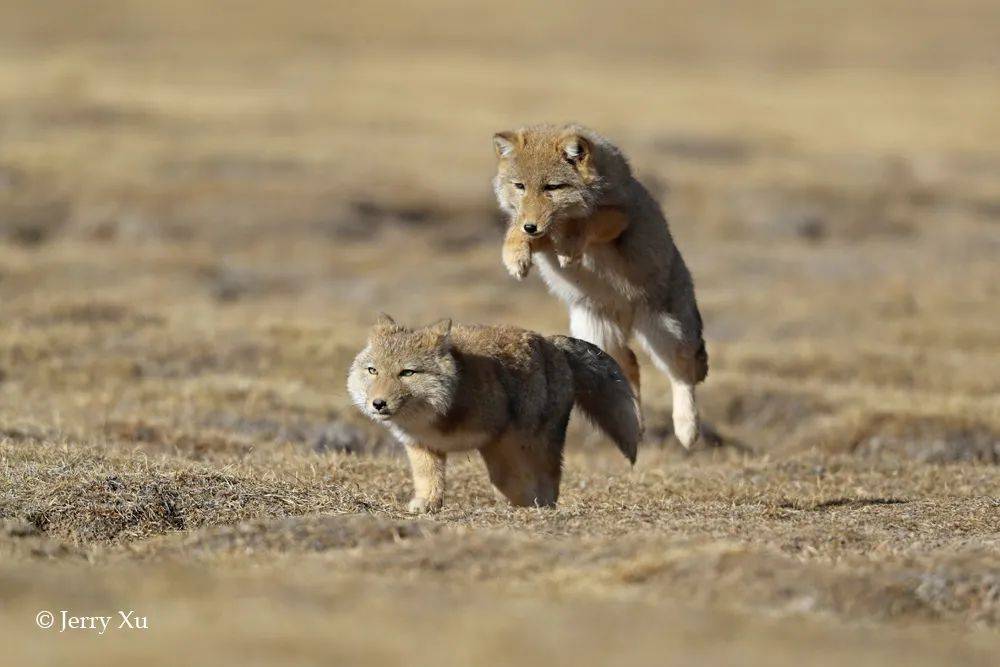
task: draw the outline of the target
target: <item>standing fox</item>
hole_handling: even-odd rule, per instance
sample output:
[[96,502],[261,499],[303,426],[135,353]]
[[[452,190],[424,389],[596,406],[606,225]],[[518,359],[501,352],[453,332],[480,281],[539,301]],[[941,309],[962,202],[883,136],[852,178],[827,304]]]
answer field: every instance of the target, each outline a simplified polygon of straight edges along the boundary
[[674,243],[660,206],[634,177],[623,153],[598,133],[578,125],[540,125],[493,135],[499,164],[493,187],[500,205],[511,217],[503,248],[503,262],[514,277],[523,280],[534,260],[551,292],[569,304],[571,335],[595,343],[619,362],[638,397],[640,381],[637,359],[628,344],[633,331],[660,369],[668,375],[672,385],[674,434],[686,448],[696,441],[700,432],[694,387],[707,376],[708,360],[691,275]]
[[439,510],[442,505],[445,487],[445,459],[448,452],[479,450],[486,464],[491,482],[515,506],[553,506],[558,498],[566,429],[574,402],[609,437],[633,464],[641,431],[638,403],[616,361],[597,347],[584,341],[563,336],[546,337],[514,327],[452,326],[450,319],[415,331],[404,327],[383,315],[373,328],[367,345],[356,357],[349,372],[348,389],[358,409],[387,428],[404,445],[411,463],[415,492],[408,509],[414,513]]

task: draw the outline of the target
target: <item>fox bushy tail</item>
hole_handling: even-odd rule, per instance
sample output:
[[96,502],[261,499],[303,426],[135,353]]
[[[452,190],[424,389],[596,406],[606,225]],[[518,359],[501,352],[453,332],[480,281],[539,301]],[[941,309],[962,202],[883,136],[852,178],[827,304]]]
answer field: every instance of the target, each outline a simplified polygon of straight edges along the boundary
[[613,358],[598,347],[586,341],[565,336],[554,336],[549,339],[553,345],[564,352],[572,370],[576,404],[597,427],[613,440],[630,462],[635,463],[638,444],[642,434],[642,423],[639,403],[620,367]]

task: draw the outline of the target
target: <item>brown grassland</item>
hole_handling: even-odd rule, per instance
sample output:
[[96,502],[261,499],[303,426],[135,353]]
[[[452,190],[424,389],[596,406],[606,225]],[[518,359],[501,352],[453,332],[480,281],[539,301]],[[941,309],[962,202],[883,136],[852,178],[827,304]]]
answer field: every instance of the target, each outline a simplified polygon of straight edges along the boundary
[[[447,0],[407,3],[0,0],[0,643],[5,664],[477,664],[996,664],[1000,641],[1000,7],[993,0],[730,3],[721,2],[481,4]],[[543,119],[584,121],[618,140],[662,202],[697,282],[712,366],[698,397],[712,437],[688,454],[671,439],[667,382],[643,359],[648,432],[633,469],[581,422],[571,426],[562,499],[555,510],[512,509],[493,496],[477,456],[452,457],[445,511],[419,520],[403,513],[411,481],[396,445],[351,409],[344,385],[347,367],[379,309],[416,324],[445,317],[564,333],[567,313],[535,277],[517,285],[499,263],[501,223],[492,200],[492,132]],[[39,609],[95,616],[130,608],[150,619],[148,631],[59,632],[34,626]]]

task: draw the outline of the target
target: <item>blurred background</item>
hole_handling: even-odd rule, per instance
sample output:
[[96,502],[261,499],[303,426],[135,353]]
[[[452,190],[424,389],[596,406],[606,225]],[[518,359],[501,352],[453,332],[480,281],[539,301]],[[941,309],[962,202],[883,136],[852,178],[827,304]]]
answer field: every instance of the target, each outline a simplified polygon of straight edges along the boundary
[[[338,471],[367,493],[379,473],[394,471],[367,506],[391,517],[408,484],[393,445],[351,410],[344,386],[347,367],[378,310],[415,325],[447,316],[466,322],[512,323],[550,333],[567,331],[566,309],[533,277],[521,284],[508,278],[499,260],[503,223],[491,193],[493,132],[535,122],[579,121],[611,137],[630,156],[637,175],[661,202],[694,276],[706,330],[712,372],[698,395],[715,437],[688,457],[671,440],[667,382],[643,359],[649,431],[638,468],[641,479],[729,480],[720,497],[702,504],[702,529],[655,524],[691,496],[669,489],[644,520],[618,507],[631,531],[752,542],[825,565],[888,543],[902,515],[873,515],[853,548],[803,530],[759,538],[736,532],[722,508],[757,478],[747,470],[781,463],[764,506],[781,514],[809,487],[819,505],[881,488],[883,501],[936,492],[961,495],[939,529],[975,515],[969,541],[994,545],[999,528],[979,498],[996,493],[1000,427],[1000,6],[993,0],[882,0],[743,2],[426,2],[0,0],[0,427],[11,491],[0,501],[0,518],[24,520],[49,538],[92,551],[199,525],[314,511],[331,486],[299,505],[267,500],[227,515],[188,512],[186,523],[163,517],[137,462],[152,456],[171,485],[184,470],[241,472],[245,484]],[[606,462],[588,429],[575,425],[568,445],[573,465],[600,480],[629,473]],[[612,536],[619,529],[558,524],[496,509],[492,527]],[[132,488],[135,514],[88,515],[95,500],[73,485],[78,478],[105,500]],[[996,623],[998,606],[983,596],[974,603],[938,602],[937,612]],[[595,487],[581,483],[567,491],[567,507],[583,507]],[[910,558],[924,525],[885,558]],[[481,479],[467,504],[493,503]],[[847,471],[830,486],[808,486],[833,469]],[[130,469],[121,488],[101,480]],[[978,563],[994,578],[1000,565]]]
[[[86,432],[133,405],[147,418],[188,422],[196,416],[144,400],[137,378],[156,379],[156,388],[212,373],[308,384],[317,404],[300,412],[338,413],[346,403],[343,372],[378,309],[417,324],[447,315],[463,321],[509,322],[551,333],[567,329],[564,308],[533,279],[522,285],[507,279],[498,258],[502,222],[492,197],[492,132],[532,122],[572,120],[593,126],[623,146],[643,182],[660,198],[694,274],[706,325],[713,370],[703,398],[717,423],[743,410],[745,388],[769,380],[797,390],[765,408],[793,412],[779,433],[750,432],[730,418],[729,430],[765,450],[785,444],[804,420],[797,405],[804,393],[862,400],[860,409],[921,409],[950,414],[1000,390],[997,261],[1000,214],[1000,10],[994,2],[560,3],[372,2],[8,2],[0,5],[0,294],[4,310],[6,389],[21,397],[16,413],[48,423],[58,411],[71,431]],[[651,410],[665,409],[665,384],[649,372]],[[39,362],[24,368],[17,354]],[[76,395],[62,402],[53,389]]]

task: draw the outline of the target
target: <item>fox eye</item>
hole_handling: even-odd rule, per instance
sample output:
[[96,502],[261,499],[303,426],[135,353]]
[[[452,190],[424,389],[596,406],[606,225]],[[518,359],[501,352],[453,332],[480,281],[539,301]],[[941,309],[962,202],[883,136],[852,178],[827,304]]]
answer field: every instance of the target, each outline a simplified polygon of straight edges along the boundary
[[552,191],[566,188],[569,185],[566,183],[551,183],[546,185],[542,188],[546,191]]
[[411,369],[403,369],[399,374],[400,377],[408,377],[413,375],[416,371],[415,371]]
[[525,188],[525,184],[520,182],[514,182],[513,184],[516,189],[519,190],[523,191]]
[[367,370],[371,375],[377,375],[378,371],[373,367],[368,365]]

